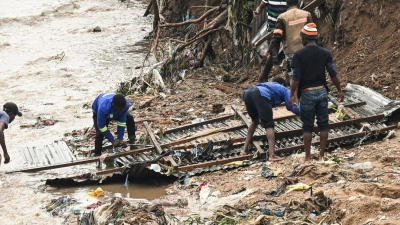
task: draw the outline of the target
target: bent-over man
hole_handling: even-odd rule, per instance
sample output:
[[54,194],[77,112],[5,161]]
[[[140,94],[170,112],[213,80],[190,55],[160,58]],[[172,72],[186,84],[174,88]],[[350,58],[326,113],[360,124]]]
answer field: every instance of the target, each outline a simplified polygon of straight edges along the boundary
[[[129,106],[130,108],[130,103],[123,95],[111,93],[102,93],[95,99],[92,105],[93,113],[93,117],[94,125],[96,130],[95,149],[95,156],[101,156],[103,138],[106,137],[109,142],[111,142],[113,147],[120,145],[126,147],[127,143],[123,139],[124,135],[125,127],[127,127],[128,138],[130,144],[133,144],[135,140],[135,124],[133,116],[128,112]],[[108,127],[110,121],[117,121],[117,138],[114,138]]]
[[243,154],[248,154],[248,147],[259,122],[266,130],[266,136],[268,141],[269,151],[269,161],[277,161],[283,159],[275,155],[275,139],[273,115],[272,108],[277,106],[285,101],[287,110],[299,115],[299,107],[295,104],[292,108],[289,101],[290,91],[286,88],[286,84],[284,79],[280,77],[276,77],[270,82],[259,83],[245,91],[243,97],[247,111],[252,120],[252,122],[248,129],[248,132],[244,146]]

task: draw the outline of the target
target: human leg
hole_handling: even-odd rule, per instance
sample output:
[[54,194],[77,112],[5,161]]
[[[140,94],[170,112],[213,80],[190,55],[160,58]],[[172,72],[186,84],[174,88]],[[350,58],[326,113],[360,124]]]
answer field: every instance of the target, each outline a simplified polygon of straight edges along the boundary
[[259,122],[259,114],[256,107],[255,108],[255,103],[259,97],[260,96],[260,92],[259,91],[256,87],[252,87],[244,93],[243,98],[244,101],[246,106],[246,109],[248,113],[252,120],[252,122],[248,129],[248,131],[242,153],[244,155],[248,154],[248,147],[250,143],[256,128]]
[[266,131],[266,135],[268,143],[269,151],[269,161],[276,161],[281,160],[284,158],[277,157],[275,154],[275,139],[274,126],[273,115],[272,106],[270,102],[271,101],[264,97],[260,97],[260,98],[257,102],[257,106],[260,117],[261,125],[262,126],[264,127]]
[[323,89],[315,91],[318,93],[317,96],[318,102],[316,105],[316,112],[317,124],[320,130],[320,149],[319,160],[323,160],[327,142],[328,138],[328,130],[329,130],[328,125],[329,117],[328,110],[328,106],[327,91],[324,89]]
[[[129,113],[127,113],[126,119],[127,117],[126,123],[127,127],[127,131],[129,142],[129,144],[135,144],[135,133],[136,129],[133,115],[132,115]],[[130,147],[132,150],[133,146],[131,145]]]
[[268,80],[269,74],[272,69],[273,65],[273,57],[270,55],[269,55],[264,66],[264,68],[259,79],[259,82],[267,82]]
[[96,130],[95,145],[95,156],[99,156],[101,155],[102,147],[102,143],[104,136],[101,132],[97,124],[97,115],[95,114],[93,114],[93,118],[94,126]]
[[311,149],[312,133],[314,125],[315,115],[315,105],[312,91],[308,92],[303,92],[300,98],[300,118],[303,124],[302,126],[303,130],[303,138],[305,154],[306,155],[305,160],[308,162],[312,161],[311,160],[311,155],[310,153]]

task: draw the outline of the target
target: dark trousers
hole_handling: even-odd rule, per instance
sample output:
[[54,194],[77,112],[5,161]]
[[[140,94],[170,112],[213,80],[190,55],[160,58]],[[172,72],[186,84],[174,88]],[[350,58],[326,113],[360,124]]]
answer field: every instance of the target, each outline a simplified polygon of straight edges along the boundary
[[[97,122],[97,114],[93,114],[93,116],[94,126],[96,130],[95,147],[95,155],[101,155],[102,148],[102,144],[104,137],[104,136],[100,130],[99,129]],[[126,117],[127,118],[126,125],[128,136],[129,140],[133,139],[134,141],[135,137],[135,124],[133,116],[129,113],[128,113]],[[110,121],[107,121],[106,124],[108,126]]]
[[278,58],[279,50],[279,46],[273,46],[264,66],[264,68],[259,79],[259,82],[268,82],[268,80],[269,74],[274,64],[278,64]]

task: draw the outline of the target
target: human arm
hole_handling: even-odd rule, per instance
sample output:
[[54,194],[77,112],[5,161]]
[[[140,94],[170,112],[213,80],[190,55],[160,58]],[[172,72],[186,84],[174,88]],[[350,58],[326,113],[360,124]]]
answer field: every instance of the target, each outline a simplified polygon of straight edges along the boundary
[[332,78],[331,79],[335,86],[338,92],[339,102],[343,101],[344,97],[344,95],[340,86],[340,81],[337,75],[336,77]]
[[268,1],[266,0],[262,0],[261,2],[255,11],[253,11],[253,15],[256,16],[258,16],[262,11],[268,4]]
[[283,19],[279,16],[276,23],[275,29],[272,31],[273,35],[268,48],[264,56],[264,60],[267,59],[273,49],[275,48],[277,49],[273,52],[273,55],[277,55],[278,54],[280,42],[282,41],[284,33],[284,24]]
[[[286,107],[287,110],[292,112],[297,115],[301,114],[300,113],[300,109],[299,106],[295,103],[294,99],[292,101],[291,99],[291,95],[292,91],[289,91],[289,90],[285,88],[284,99]],[[294,97],[294,95],[292,96]]]
[[114,138],[110,131],[108,129],[107,123],[107,119],[108,113],[106,109],[100,106],[97,112],[97,124],[100,131],[107,139],[108,140],[114,144],[115,139]]
[[312,21],[312,17],[310,12],[308,12],[307,19],[307,24],[310,23],[314,22]]
[[334,67],[331,56],[326,66],[326,68],[330,77],[338,92],[339,102],[343,101],[344,97],[340,84],[340,80]]
[[129,104],[128,104],[125,109],[121,116],[120,117],[117,124],[117,131],[118,139],[122,141],[123,139],[124,134],[126,126],[126,122],[127,118],[126,117],[128,112],[129,106]]
[[10,159],[9,155],[8,154],[5,142],[4,131],[5,127],[5,123],[4,122],[0,122],[0,144],[3,150],[4,157],[5,161],[4,162],[5,164],[9,163]]
[[293,72],[292,81],[291,79],[290,88],[290,100],[289,100],[292,107],[294,107],[294,103],[296,99],[295,96],[296,90],[299,91],[298,88],[300,79],[302,75],[300,59],[297,53],[295,53],[293,57],[293,59],[291,65]]

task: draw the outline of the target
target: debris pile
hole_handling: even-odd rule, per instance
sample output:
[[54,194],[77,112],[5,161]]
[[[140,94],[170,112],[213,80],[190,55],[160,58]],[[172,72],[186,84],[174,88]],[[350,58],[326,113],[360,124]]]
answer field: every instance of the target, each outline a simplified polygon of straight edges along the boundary
[[84,213],[81,217],[80,224],[91,225],[98,225],[113,224],[117,225],[130,224],[155,224],[153,225],[165,224],[178,225],[178,220],[171,215],[165,212],[162,206],[158,204],[153,204],[146,201],[141,202],[139,201],[130,201],[120,198],[113,198],[110,203],[101,205],[96,209],[88,213]]

